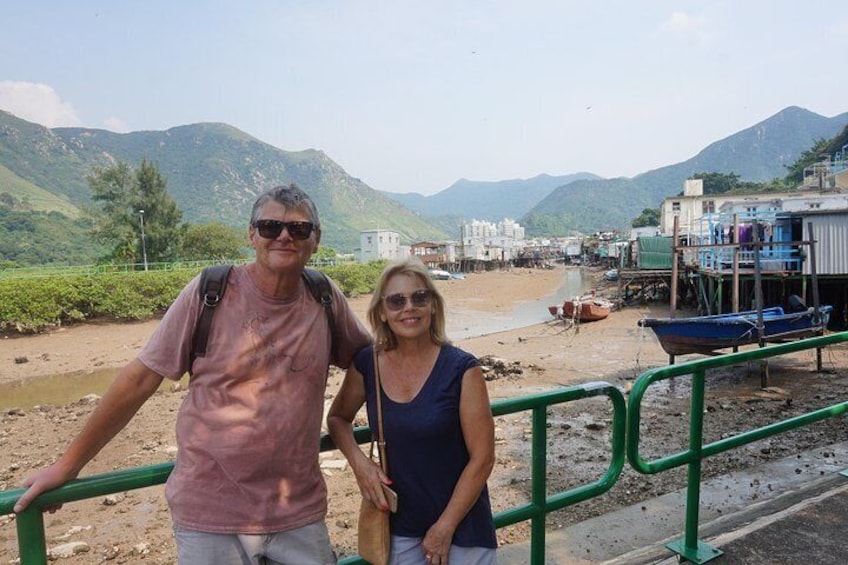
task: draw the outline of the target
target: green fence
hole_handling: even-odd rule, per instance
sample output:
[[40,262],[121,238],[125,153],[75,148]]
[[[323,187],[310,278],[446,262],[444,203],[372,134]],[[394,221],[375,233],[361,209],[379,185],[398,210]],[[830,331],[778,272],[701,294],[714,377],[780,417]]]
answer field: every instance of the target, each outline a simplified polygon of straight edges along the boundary
[[[497,513],[494,524],[499,528],[529,520],[531,524],[531,564],[543,565],[545,561],[545,517],[548,513],[601,494],[613,487],[623,468],[625,460],[626,405],[623,395],[616,387],[604,382],[595,382],[524,397],[499,401],[492,404],[492,413],[497,416],[526,411],[532,411],[531,468],[531,498],[529,503]],[[594,482],[551,495],[547,494],[547,408],[552,405],[598,396],[608,396],[613,409],[610,463],[605,473]],[[173,468],[173,462],[124,470],[74,480],[59,488],[41,495],[25,511],[18,514],[16,523],[21,565],[43,565],[47,563],[47,555],[43,515],[44,509],[61,504],[146,487],[163,484]],[[11,513],[16,501],[23,494],[24,488],[0,493],[0,515]],[[370,442],[370,429],[357,427],[354,433],[359,444]],[[321,452],[336,449],[326,434],[321,441]],[[344,559],[339,563],[346,565],[366,563],[357,556]]]
[[[829,418],[843,415],[848,409],[848,402],[843,402],[805,414],[729,437],[704,445],[703,423],[705,386],[708,370],[765,359],[809,349],[820,349],[826,346],[848,341],[848,331],[773,346],[698,360],[677,365],[672,365],[647,371],[636,380],[628,397],[627,455],[630,465],[641,474],[653,474],[688,464],[685,525],[683,538],[666,545],[682,559],[695,563],[704,563],[722,554],[720,550],[698,540],[698,529],[702,460],[722,452],[793,429]],[[641,413],[641,404],[646,391],[651,384],[681,375],[692,375],[689,417],[689,446],[686,450],[648,462],[639,453]]]
[[[653,474],[688,464],[685,525],[683,538],[666,546],[684,560],[701,564],[721,555],[720,551],[698,540],[698,529],[702,459],[790,430],[823,420],[843,415],[848,409],[848,402],[843,402],[704,445],[704,396],[708,370],[772,358],[805,350],[818,349],[848,341],[848,331],[803,340],[653,369],[645,372],[634,382],[627,403],[619,389],[605,382],[588,383],[524,397],[499,401],[491,405],[495,417],[525,411],[531,411],[531,490],[529,503],[495,514],[495,526],[500,528],[529,520],[531,525],[530,562],[534,565],[545,564],[545,516],[549,513],[602,494],[612,488],[620,475],[626,458],[635,470],[644,474]],[[613,410],[610,463],[605,473],[595,481],[554,495],[547,492],[548,406],[599,396],[608,396]],[[145,467],[123,470],[72,481],[60,488],[41,495],[28,509],[17,516],[17,531],[21,565],[43,564],[47,562],[43,509],[65,503],[164,483],[173,468],[172,462]],[[688,449],[647,462],[639,453],[642,401],[650,384],[682,375],[692,375]],[[24,490],[0,491],[0,515],[11,513],[15,502]],[[360,444],[370,441],[369,428],[356,428],[355,435]],[[321,452],[335,449],[328,436],[321,439]],[[366,563],[357,556],[339,561],[344,565]]]

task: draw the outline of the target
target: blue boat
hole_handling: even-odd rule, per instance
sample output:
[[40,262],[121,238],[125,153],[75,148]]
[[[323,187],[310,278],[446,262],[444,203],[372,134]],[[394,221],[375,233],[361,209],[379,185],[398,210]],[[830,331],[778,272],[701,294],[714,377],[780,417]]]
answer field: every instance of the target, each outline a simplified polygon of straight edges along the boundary
[[[760,340],[757,309],[743,312],[684,318],[645,318],[638,321],[639,326],[652,328],[663,349],[670,355],[678,355],[694,353],[711,354],[721,349],[756,343]],[[762,309],[763,321],[763,342],[778,342],[799,339],[823,333],[833,309],[833,306],[820,306],[817,316],[814,307],[806,308],[799,300],[795,300],[801,306],[787,313],[782,307],[771,307]]]

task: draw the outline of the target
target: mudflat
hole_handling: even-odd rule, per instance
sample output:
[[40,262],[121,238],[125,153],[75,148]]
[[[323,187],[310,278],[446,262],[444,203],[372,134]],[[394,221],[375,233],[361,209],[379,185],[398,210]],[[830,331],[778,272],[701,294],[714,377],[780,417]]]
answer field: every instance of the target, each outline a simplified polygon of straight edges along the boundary
[[[527,395],[592,381],[605,381],[626,392],[636,377],[647,369],[667,364],[667,357],[650,331],[637,327],[640,317],[666,315],[667,304],[642,304],[619,309],[604,320],[572,326],[553,319],[523,328],[460,339],[454,343],[485,360],[491,400]],[[802,352],[772,365],[769,391],[761,391],[758,367],[743,366],[725,369],[710,376],[705,427],[711,440],[838,402],[848,383],[848,349],[840,346],[825,350],[825,372],[815,373],[814,352]],[[67,505],[57,513],[44,515],[49,548],[77,541],[78,554],[62,558],[62,562],[171,563],[175,561],[170,518],[160,486]],[[0,339],[0,383],[26,387],[29,379],[118,368],[135,357],[159,321],[83,324],[36,336]],[[66,404],[19,407],[0,405],[0,490],[14,489],[27,474],[53,461],[82,426],[97,400],[83,394]],[[611,411],[604,397],[558,406],[549,410],[548,489],[551,494],[599,479],[608,465]],[[175,451],[174,418],[185,391],[177,384],[155,394],[128,425],[83,471],[85,475],[173,460]],[[551,269],[518,269],[471,274],[464,280],[436,281],[448,304],[448,316],[471,310],[501,315],[509,312],[515,303],[553,295],[565,277],[566,267]],[[496,419],[497,462],[489,484],[495,512],[529,501],[529,413],[518,413]],[[706,477],[814,447],[843,441],[848,428],[842,418],[828,421],[719,455],[703,465]],[[627,467],[610,493],[550,515],[549,527],[556,528],[685,486],[685,467],[646,477]],[[677,382],[657,388],[643,408],[643,416],[650,419],[651,434],[643,433],[644,453],[657,457],[685,446],[688,417],[688,379],[679,376]],[[337,451],[321,454],[330,500],[327,522],[332,540],[340,556],[355,554],[356,519],[360,496],[354,478]],[[0,517],[0,561],[7,562],[18,557],[14,516]],[[521,524],[497,531],[501,546],[528,538],[527,526]],[[336,369],[330,375],[326,398],[328,407],[344,376]],[[363,318],[370,296],[351,298],[353,310]],[[679,362],[699,356],[684,356]]]

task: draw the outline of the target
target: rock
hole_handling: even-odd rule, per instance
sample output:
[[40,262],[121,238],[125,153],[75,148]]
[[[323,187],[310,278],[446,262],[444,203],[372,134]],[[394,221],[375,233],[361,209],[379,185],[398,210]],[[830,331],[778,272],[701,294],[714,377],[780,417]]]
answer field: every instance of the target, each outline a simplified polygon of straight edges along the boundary
[[133,546],[131,553],[134,555],[147,555],[150,551],[148,542],[141,542]]
[[79,542],[70,542],[62,544],[48,550],[48,559],[68,558],[81,553],[85,553],[90,551],[90,547],[87,543],[78,541]]
[[112,547],[102,551],[101,553],[104,561],[108,561],[113,560],[118,557],[120,553],[120,549],[116,546],[112,546]]
[[56,538],[56,540],[66,540],[84,531],[88,531],[92,529],[92,526],[72,526],[66,533],[61,535]]

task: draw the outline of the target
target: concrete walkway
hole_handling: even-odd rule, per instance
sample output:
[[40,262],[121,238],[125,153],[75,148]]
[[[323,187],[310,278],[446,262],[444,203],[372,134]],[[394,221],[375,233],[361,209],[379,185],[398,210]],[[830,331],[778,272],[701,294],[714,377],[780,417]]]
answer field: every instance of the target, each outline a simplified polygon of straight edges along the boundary
[[[717,477],[703,484],[701,493],[699,541],[724,553],[708,562],[717,565],[786,565],[800,563],[804,565],[848,563],[848,525],[843,524],[848,513],[848,478],[839,473],[848,469],[848,441],[778,460],[744,471]],[[678,563],[678,556],[664,545],[681,540],[685,525],[685,489],[555,531],[548,531],[546,538],[546,564],[567,565],[668,565]],[[498,550],[498,565],[520,565],[530,563],[529,543],[504,546]]]

